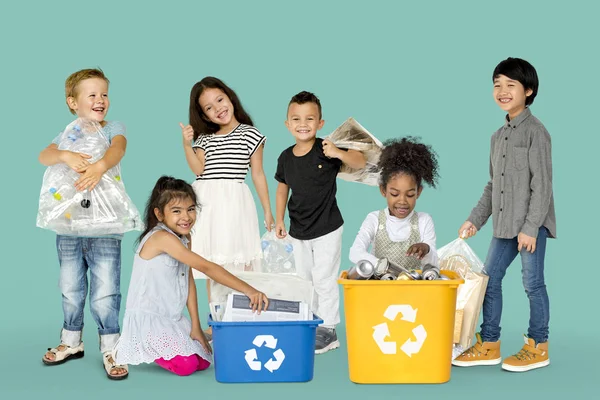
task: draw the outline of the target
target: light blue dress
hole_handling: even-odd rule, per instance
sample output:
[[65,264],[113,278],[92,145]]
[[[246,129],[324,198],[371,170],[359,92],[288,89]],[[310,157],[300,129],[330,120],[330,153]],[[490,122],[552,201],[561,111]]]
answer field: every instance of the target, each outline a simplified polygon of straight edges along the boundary
[[148,260],[141,258],[139,253],[148,239],[156,232],[164,230],[176,236],[187,248],[188,242],[187,238],[181,238],[160,222],[141,241],[136,251],[128,294],[121,336],[115,347],[115,359],[118,364],[130,364],[151,363],[160,358],[168,360],[178,355],[185,356],[196,354],[212,363],[212,357],[198,342],[190,337],[191,329],[191,322],[183,313],[188,297],[190,267],[164,253]]

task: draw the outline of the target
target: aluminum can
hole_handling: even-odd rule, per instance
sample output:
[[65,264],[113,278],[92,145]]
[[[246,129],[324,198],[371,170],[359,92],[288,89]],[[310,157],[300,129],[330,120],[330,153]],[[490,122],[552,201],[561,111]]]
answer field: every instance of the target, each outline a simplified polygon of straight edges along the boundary
[[366,260],[361,260],[354,266],[348,270],[347,275],[347,279],[358,280],[368,280],[373,276],[375,269],[372,263]]

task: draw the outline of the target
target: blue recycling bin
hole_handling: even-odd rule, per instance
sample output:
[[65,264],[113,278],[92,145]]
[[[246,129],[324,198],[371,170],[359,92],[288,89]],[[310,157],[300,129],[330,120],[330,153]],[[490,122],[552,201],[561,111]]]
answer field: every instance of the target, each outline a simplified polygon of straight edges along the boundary
[[291,382],[306,382],[312,380],[314,371],[314,353],[316,333],[316,327],[324,322],[313,314],[313,320],[305,321],[259,322],[215,322],[210,315],[207,324],[212,327],[215,377],[218,382],[225,383]]

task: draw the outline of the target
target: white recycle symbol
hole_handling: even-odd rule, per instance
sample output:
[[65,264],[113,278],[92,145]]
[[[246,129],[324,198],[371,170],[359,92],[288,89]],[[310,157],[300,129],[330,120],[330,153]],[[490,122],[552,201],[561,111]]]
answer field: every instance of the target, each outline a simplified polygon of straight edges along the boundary
[[[280,349],[278,349],[273,352],[274,359],[270,358],[264,365],[264,368],[268,370],[272,373],[280,367],[285,358],[285,353]],[[257,347],[262,347],[264,343],[266,348],[275,349],[277,346],[277,339],[271,335],[257,335],[253,341],[253,345]],[[245,360],[250,368],[255,371],[260,371],[262,367],[262,363],[256,358],[258,358],[256,349],[253,348],[245,351]]]
[[[386,321],[384,323],[374,326],[373,338],[383,354],[397,354],[397,346],[396,342],[387,342],[383,340],[391,334]],[[424,342],[427,337],[427,333],[422,324],[412,330],[417,341],[411,341],[410,338],[401,346],[401,350],[410,357],[419,352]],[[410,305],[390,305],[383,314],[389,321],[394,321],[398,313],[402,314],[402,320],[414,323],[416,319],[417,309],[413,309]]]

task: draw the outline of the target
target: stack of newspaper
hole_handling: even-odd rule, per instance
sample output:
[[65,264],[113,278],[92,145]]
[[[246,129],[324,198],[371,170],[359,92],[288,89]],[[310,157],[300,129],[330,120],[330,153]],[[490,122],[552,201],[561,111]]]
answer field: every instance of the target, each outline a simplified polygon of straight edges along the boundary
[[211,311],[215,319],[227,322],[266,321],[290,321],[311,320],[312,316],[308,304],[301,301],[292,301],[277,299],[269,299],[269,303],[268,308],[259,314],[252,311],[249,298],[243,294],[235,293],[230,293],[227,298],[227,302],[223,310],[222,304],[211,303]]

